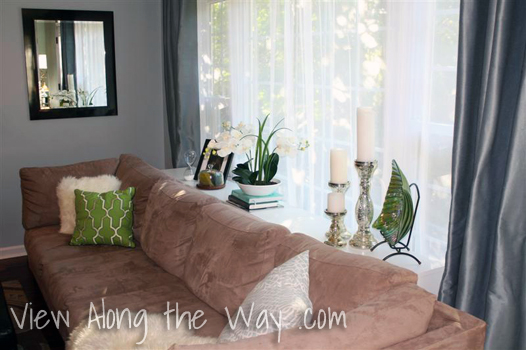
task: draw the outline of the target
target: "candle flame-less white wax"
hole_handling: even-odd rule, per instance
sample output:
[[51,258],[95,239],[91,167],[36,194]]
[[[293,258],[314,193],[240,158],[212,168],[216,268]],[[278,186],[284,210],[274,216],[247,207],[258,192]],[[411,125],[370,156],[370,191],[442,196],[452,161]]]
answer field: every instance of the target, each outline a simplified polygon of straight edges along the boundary
[[328,212],[335,213],[341,213],[345,211],[345,195],[342,193],[333,192],[328,194],[327,207]]
[[331,149],[330,154],[330,183],[342,184],[348,182],[347,175],[347,154],[345,150],[341,149]]
[[371,162],[375,160],[375,118],[373,109],[368,107],[361,107],[357,109],[357,161],[366,162]]
[[71,91],[75,90],[74,74],[68,74],[67,76],[68,90]]

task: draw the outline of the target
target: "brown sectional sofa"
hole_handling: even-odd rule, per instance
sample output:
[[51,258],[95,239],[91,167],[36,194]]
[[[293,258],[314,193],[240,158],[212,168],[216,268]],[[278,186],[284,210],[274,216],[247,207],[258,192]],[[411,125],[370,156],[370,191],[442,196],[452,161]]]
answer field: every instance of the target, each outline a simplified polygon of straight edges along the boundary
[[[474,317],[436,301],[434,296],[416,286],[417,276],[412,272],[376,259],[341,252],[300,233],[292,234],[284,227],[266,222],[174,180],[133,155],[123,155],[118,159],[109,159],[51,168],[25,168],[20,170],[23,199],[23,225],[26,230],[25,243],[30,267],[51,311],[70,311],[70,325],[60,329],[64,339],[88,314],[91,301],[100,309],[102,299],[106,309],[146,309],[149,313],[166,311],[168,301],[172,307],[178,302],[180,312],[202,310],[208,323],[195,334],[217,337],[227,322],[225,306],[233,313],[251,289],[271,270],[302,251],[310,250],[310,295],[314,308],[314,319],[328,310],[346,312],[347,327],[317,330],[293,329],[283,331],[278,345],[276,333],[227,344],[193,346],[197,349],[258,349],[262,348],[285,349],[483,349],[486,323]],[[105,246],[68,246],[70,236],[58,233],[59,213],[55,191],[56,186],[64,175],[91,176],[115,173],[123,182],[123,188],[134,186],[137,190],[134,200],[134,235],[139,244],[135,249]],[[182,348],[173,344],[172,349]]]

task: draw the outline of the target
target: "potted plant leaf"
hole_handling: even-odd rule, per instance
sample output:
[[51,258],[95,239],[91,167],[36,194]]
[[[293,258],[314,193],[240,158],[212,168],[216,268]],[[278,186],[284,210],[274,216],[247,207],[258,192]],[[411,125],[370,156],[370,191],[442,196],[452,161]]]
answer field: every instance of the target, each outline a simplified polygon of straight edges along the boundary
[[280,185],[280,181],[274,178],[278,170],[280,157],[295,156],[298,151],[304,151],[309,145],[308,141],[298,141],[296,137],[284,134],[291,129],[279,126],[284,120],[280,120],[267,134],[265,129],[269,116],[268,114],[263,120],[258,120],[258,126],[257,133],[253,133],[252,127],[241,122],[237,127],[232,127],[229,122],[223,123],[224,131],[208,144],[209,148],[217,151],[218,156],[225,157],[231,153],[240,154],[245,154],[247,160],[243,163],[239,163],[233,171],[233,179],[244,193],[255,196],[266,196],[275,192]]
[[93,100],[98,91],[103,87],[101,85],[90,92],[87,91],[80,88],[79,87],[78,94],[82,102],[82,106],[85,107],[93,106]]

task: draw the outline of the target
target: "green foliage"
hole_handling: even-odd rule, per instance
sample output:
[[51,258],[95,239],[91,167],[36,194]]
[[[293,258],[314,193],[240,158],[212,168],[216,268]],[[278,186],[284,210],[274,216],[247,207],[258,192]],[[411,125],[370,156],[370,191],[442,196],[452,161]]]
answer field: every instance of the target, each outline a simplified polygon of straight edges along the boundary
[[82,102],[82,106],[85,107],[92,106],[93,104],[93,100],[98,91],[103,87],[101,85],[90,92],[86,91],[82,89],[79,89],[78,94]]
[[268,114],[262,121],[258,119],[258,131],[257,135],[251,135],[257,137],[256,142],[255,154],[253,158],[250,158],[244,163],[237,164],[233,172],[236,175],[233,180],[243,184],[260,185],[266,185],[271,184],[273,179],[277,172],[279,163],[279,155],[273,151],[269,151],[269,144],[278,131],[285,129],[286,128],[278,128],[278,126],[283,120],[277,123],[267,137],[264,137],[263,132],[269,116]]

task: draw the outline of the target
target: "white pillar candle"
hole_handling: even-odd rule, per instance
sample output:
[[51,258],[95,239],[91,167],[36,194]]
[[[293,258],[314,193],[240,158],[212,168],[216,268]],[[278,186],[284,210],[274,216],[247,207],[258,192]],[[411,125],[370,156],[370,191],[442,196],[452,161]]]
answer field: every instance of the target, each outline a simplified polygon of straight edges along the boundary
[[371,162],[375,160],[375,118],[373,109],[368,107],[361,107],[357,109],[357,161],[366,162]]
[[47,55],[45,54],[39,54],[38,57],[38,69],[47,69]]
[[68,74],[67,76],[68,90],[71,91],[75,90],[74,78],[74,74]]
[[342,184],[348,182],[347,173],[347,155],[345,150],[341,149],[331,149],[330,154],[330,183]]
[[335,213],[340,213],[345,211],[345,195],[342,193],[338,193],[334,192],[328,194],[327,207],[328,212]]

